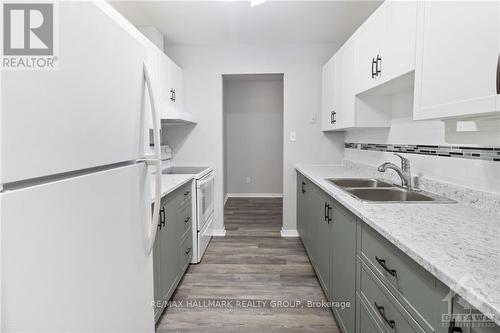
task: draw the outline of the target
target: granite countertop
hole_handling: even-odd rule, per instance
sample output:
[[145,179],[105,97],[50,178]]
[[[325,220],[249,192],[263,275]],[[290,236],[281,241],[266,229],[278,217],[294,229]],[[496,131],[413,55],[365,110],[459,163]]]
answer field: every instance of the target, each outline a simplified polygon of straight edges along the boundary
[[[360,202],[324,178],[372,177],[385,178],[385,174],[377,173],[375,168],[344,160],[343,165],[331,166],[315,166],[297,165],[295,169],[302,174],[347,208],[444,283],[451,289],[480,311],[487,315],[493,315],[495,322],[500,325],[500,207],[497,195],[477,191],[477,198],[473,198],[475,191],[466,188],[449,191],[450,184],[428,185],[432,182],[424,181],[427,186],[423,189],[450,197],[459,202],[454,204],[404,204],[400,203],[392,204],[385,203],[377,204]],[[470,204],[476,202],[482,203],[477,205]]]
[[[167,195],[188,182],[193,180],[195,176],[194,174],[166,174],[161,176],[161,197]],[[153,203],[155,194],[154,179],[155,175],[151,175],[151,200]]]

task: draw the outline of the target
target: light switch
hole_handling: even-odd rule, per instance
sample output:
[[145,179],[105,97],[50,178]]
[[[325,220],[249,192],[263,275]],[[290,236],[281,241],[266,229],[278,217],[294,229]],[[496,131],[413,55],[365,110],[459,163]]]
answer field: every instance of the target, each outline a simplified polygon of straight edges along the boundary
[[291,131],[290,134],[290,141],[296,141],[296,133],[295,131]]

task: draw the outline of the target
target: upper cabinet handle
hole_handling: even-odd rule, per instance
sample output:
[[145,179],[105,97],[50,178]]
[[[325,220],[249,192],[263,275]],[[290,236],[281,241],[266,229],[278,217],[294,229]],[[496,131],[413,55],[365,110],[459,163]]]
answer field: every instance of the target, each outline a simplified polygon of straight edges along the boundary
[[[378,76],[381,72],[381,63],[382,59],[380,55],[377,54],[376,63],[376,74],[377,78]],[[379,64],[380,62],[380,66],[379,68]]]
[[372,71],[371,75],[372,73],[372,79],[376,77],[376,74],[377,76],[375,65],[376,67],[377,62],[374,57],[373,59],[372,57],[371,71]]
[[497,62],[497,67],[496,84],[496,90],[497,94],[500,94],[500,54],[499,54]]

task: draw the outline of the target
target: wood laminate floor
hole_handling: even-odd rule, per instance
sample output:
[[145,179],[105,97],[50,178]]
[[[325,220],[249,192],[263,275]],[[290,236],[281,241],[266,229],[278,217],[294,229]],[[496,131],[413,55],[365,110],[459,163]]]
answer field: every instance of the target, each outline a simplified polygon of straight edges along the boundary
[[289,332],[340,332],[329,308],[321,307],[307,307],[307,301],[321,302],[326,300],[299,238],[282,238],[280,232],[282,221],[282,199],[230,198],[225,207],[225,219],[226,237],[214,237],[211,242],[200,264],[190,266],[172,299],[178,306],[170,306],[158,323],[157,333],[176,332]]

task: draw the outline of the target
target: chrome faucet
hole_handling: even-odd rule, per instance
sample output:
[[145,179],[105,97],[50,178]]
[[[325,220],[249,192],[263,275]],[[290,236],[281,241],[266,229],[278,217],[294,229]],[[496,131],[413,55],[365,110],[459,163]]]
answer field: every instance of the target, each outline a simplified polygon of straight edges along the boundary
[[398,174],[401,179],[402,186],[409,190],[413,190],[412,185],[412,181],[410,167],[410,161],[404,157],[399,154],[395,153],[394,155],[398,156],[401,160],[401,168],[390,162],[386,162],[379,166],[378,169],[379,172],[384,172],[388,169],[392,169]]

